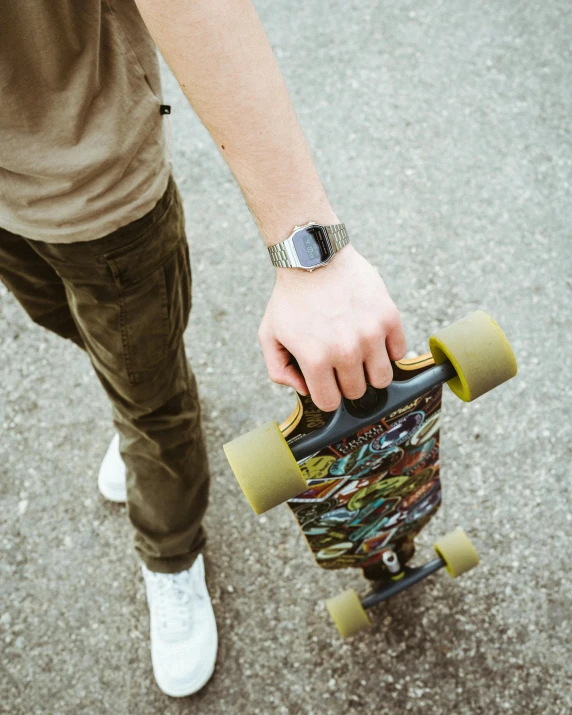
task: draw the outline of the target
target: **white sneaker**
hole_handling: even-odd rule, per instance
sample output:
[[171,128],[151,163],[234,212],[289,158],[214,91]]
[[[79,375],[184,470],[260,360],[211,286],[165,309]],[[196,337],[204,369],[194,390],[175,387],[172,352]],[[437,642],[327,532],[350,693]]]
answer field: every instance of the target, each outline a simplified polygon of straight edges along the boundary
[[193,694],[202,688],[210,678],[214,670],[218,645],[217,627],[211,602],[205,581],[203,557],[199,555],[191,568],[176,574],[166,574],[149,571],[146,566],[142,565],[150,613],[151,650],[154,674],[159,688],[166,694],[173,697],[181,697]]
[[119,434],[116,433],[111,441],[101,464],[98,476],[98,485],[100,493],[107,499],[113,502],[121,503],[127,501],[126,482],[126,468],[119,451]]

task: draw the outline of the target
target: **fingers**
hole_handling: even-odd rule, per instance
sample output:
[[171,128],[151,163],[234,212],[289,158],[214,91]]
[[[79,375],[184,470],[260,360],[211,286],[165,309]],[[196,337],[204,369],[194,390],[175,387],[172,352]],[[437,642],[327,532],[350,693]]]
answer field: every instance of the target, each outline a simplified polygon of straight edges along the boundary
[[[352,337],[343,342],[328,345],[324,344],[318,349],[307,342],[300,347],[288,343],[290,351],[272,333],[261,326],[259,338],[270,379],[277,383],[290,386],[303,395],[310,394],[317,407],[326,412],[334,411],[339,407],[342,396],[354,401],[365,394],[368,381],[373,387],[380,389],[388,386],[394,377],[391,362],[402,359],[406,352],[406,341],[399,313],[395,307],[389,309],[377,325],[371,323],[367,326],[354,326]],[[292,354],[298,361],[300,370],[291,362]]]
[[299,359],[300,367],[306,380],[312,400],[317,407],[326,412],[336,410],[341,401],[341,394],[336,379],[331,361],[325,355],[322,357],[314,356],[307,359]]
[[[335,377],[333,367],[327,364],[327,360],[315,359],[309,359],[300,364],[301,371],[291,364],[291,353],[275,338],[259,334],[259,339],[270,379],[274,382],[292,387],[299,393],[303,395],[311,394],[314,404],[321,409],[326,412],[335,410],[340,404],[341,396]],[[360,395],[365,391],[365,386]]]
[[309,391],[308,386],[301,372],[295,366],[291,364],[291,353],[273,337],[267,337],[259,334],[259,340],[262,348],[263,354],[269,377],[273,382],[294,388],[297,392],[303,395],[307,395]]
[[403,359],[406,353],[406,340],[401,318],[396,308],[395,312],[390,316],[387,324],[385,345],[390,359],[394,361]]
[[362,359],[363,350],[357,342],[353,348],[351,345],[345,345],[337,349],[337,354],[334,358],[337,381],[342,394],[347,398],[351,400],[358,399],[363,396],[367,388]]
[[387,387],[391,382],[393,378],[393,370],[384,345],[378,347],[368,355],[364,363],[368,381],[374,388],[381,389]]
[[379,389],[389,386],[393,378],[393,369],[390,361],[402,360],[406,353],[406,340],[399,314],[396,309],[386,315],[384,320],[383,329],[378,337],[369,340],[364,348],[365,356],[364,363],[369,383]]

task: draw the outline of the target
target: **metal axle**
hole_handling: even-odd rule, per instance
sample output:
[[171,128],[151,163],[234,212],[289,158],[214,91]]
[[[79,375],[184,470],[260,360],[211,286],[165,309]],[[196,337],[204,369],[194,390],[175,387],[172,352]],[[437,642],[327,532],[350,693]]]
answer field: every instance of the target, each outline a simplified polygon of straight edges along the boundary
[[386,600],[415,584],[445,566],[445,562],[442,558],[438,557],[421,566],[413,568],[405,568],[403,576],[398,580],[394,580],[379,591],[374,591],[363,599],[361,601],[362,606],[366,609]]

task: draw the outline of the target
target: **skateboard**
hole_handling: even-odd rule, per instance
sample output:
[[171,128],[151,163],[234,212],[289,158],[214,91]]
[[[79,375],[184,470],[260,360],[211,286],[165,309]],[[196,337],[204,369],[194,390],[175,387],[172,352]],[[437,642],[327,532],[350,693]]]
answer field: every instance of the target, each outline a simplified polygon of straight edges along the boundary
[[492,318],[480,310],[430,336],[428,354],[393,363],[393,382],[382,390],[369,385],[360,400],[343,399],[337,411],[326,413],[319,409],[309,396],[297,395],[297,403],[291,415],[280,425],[271,421],[224,445],[225,454],[245,496],[258,515],[286,501],[298,523],[318,565],[325,569],[360,568],[373,585],[373,591],[361,599],[352,588],[325,602],[327,608],[342,637],[350,636],[372,623],[366,611],[444,567],[455,578],[478,564],[478,554],[460,527],[435,542],[435,558],[419,567],[407,566],[414,553],[414,538],[439,509],[442,497],[439,463],[439,432],[443,385],[447,383],[454,393],[464,401],[471,401],[516,375],[517,364],[509,342]]

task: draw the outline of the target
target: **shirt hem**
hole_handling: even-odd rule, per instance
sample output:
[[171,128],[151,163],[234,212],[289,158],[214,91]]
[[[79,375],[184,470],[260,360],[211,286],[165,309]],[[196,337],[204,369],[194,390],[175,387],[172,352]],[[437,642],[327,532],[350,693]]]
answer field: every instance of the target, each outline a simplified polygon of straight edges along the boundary
[[172,162],[166,162],[157,179],[146,193],[145,198],[136,204],[129,207],[128,211],[105,222],[97,221],[97,224],[85,224],[80,228],[74,228],[63,232],[61,227],[52,229],[48,228],[44,229],[31,228],[27,225],[0,219],[0,227],[10,232],[30,240],[43,242],[51,244],[61,243],[80,243],[100,239],[129,224],[141,218],[153,209],[163,195],[167,188],[169,177],[172,172]]

